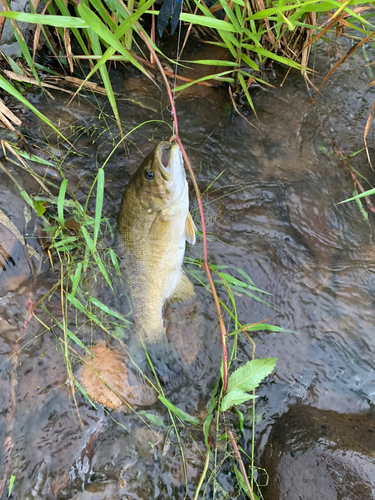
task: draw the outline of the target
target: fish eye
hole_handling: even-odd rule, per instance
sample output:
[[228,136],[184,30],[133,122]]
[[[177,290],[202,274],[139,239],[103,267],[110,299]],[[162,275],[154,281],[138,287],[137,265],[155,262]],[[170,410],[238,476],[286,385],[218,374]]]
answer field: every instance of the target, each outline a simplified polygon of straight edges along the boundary
[[150,180],[153,179],[154,175],[153,172],[148,171],[145,175],[146,179]]

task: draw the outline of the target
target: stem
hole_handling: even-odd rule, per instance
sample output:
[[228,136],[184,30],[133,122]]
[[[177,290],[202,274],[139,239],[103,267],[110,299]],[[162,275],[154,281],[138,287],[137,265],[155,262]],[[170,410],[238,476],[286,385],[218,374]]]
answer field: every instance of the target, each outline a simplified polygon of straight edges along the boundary
[[167,91],[171,106],[172,114],[175,125],[175,132],[176,140],[180,148],[191,177],[197,198],[202,224],[204,259],[203,266],[207,275],[214,300],[219,320],[221,333],[223,356],[223,380],[224,392],[226,392],[227,386],[227,380],[228,376],[227,371],[227,359],[226,336],[226,330],[217,293],[210,270],[207,258],[207,243],[205,219],[202,201],[198,185],[189,159],[178,133],[178,127],[177,116],[171,89],[163,68],[157,55],[140,26],[136,23],[139,33],[153,56],[162,76]]
[[241,458],[239,450],[237,446],[237,444],[231,431],[227,429],[227,432],[231,441],[233,449],[234,449],[238,463],[245,481],[246,485],[247,486],[249,495],[252,500],[255,500],[254,495],[249,482],[244,464]]
[[210,453],[210,449],[208,447],[206,453],[206,458],[204,467],[203,472],[201,476],[195,493],[194,500],[197,500],[198,498],[199,493],[207,472],[209,464]]

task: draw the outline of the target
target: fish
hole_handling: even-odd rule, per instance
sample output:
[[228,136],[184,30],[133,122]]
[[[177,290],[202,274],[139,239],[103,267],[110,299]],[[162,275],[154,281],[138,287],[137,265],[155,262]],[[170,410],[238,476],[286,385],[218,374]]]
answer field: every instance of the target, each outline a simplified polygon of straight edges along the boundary
[[147,366],[140,336],[146,348],[156,371],[162,380],[166,381],[181,371],[178,355],[172,344],[168,341],[164,324],[163,311],[166,302],[183,302],[194,298],[194,287],[182,268],[185,251],[186,241],[194,246],[196,239],[196,228],[189,210],[189,194],[182,154],[177,142],[159,142],[131,178],[124,192],[118,216],[118,230],[124,244],[123,267],[126,280],[129,288],[136,333],[130,337],[129,354],[142,369]]

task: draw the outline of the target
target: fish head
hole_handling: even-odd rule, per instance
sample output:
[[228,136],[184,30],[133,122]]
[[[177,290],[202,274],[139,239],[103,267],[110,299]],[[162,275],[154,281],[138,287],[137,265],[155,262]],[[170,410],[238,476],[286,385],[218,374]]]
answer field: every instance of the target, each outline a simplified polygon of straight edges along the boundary
[[174,203],[179,199],[186,188],[186,177],[181,150],[176,142],[168,142],[164,141],[159,143],[151,153],[146,158],[137,172],[135,181],[139,198],[143,207],[152,212],[157,212]]

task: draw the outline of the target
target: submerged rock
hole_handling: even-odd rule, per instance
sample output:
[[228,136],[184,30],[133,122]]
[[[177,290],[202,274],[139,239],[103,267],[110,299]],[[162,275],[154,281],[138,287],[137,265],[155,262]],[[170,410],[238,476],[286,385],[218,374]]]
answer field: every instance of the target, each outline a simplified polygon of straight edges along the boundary
[[21,197],[11,191],[3,184],[0,188],[0,196],[1,200],[0,207],[0,297],[6,294],[7,292],[16,290],[21,284],[31,277],[40,273],[43,261],[43,257],[39,242],[36,235],[38,223],[34,215]]
[[[113,410],[122,406],[126,409],[125,400],[132,406],[148,406],[154,404],[157,400],[157,393],[141,378],[135,378],[132,372],[128,370],[127,366],[128,360],[127,355],[119,350],[107,347],[104,342],[89,348],[94,358],[87,358],[87,363],[84,363],[78,375],[79,382],[93,401]],[[100,377],[93,371],[94,369],[100,376]],[[106,384],[102,381],[105,380]]]
[[265,500],[301,500],[366,500],[375,499],[375,413],[347,414],[340,414],[333,411],[326,411],[302,405],[296,405],[280,418],[273,429],[261,461],[269,476],[269,484],[262,490]]

